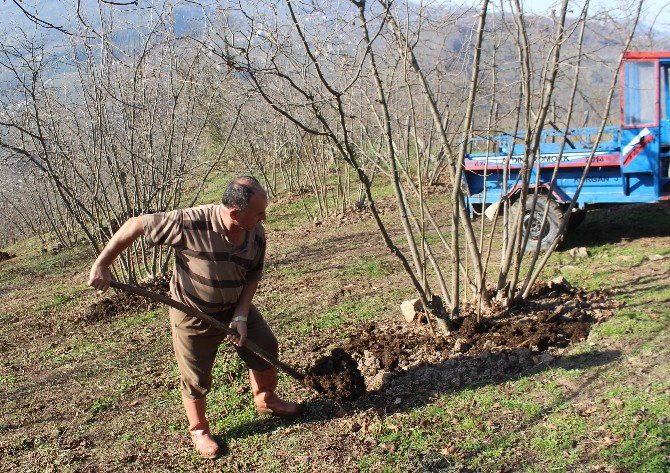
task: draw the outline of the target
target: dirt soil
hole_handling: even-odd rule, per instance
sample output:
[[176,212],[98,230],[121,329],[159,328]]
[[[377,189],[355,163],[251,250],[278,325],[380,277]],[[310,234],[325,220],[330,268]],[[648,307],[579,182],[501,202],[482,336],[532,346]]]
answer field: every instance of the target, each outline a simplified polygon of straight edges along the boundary
[[[459,329],[447,335],[430,333],[425,317],[418,318],[425,322],[408,325],[371,323],[345,342],[342,348],[334,348],[329,356],[323,356],[306,369],[306,385],[338,402],[350,401],[370,390],[375,391],[391,375],[427,364],[440,363],[450,359],[457,359],[466,354],[470,357],[483,356],[481,369],[462,374],[463,379],[451,378],[454,385],[466,384],[481,378],[498,378],[519,372],[541,360],[550,361],[554,357],[543,353],[556,348],[564,348],[587,338],[591,325],[610,316],[617,304],[609,300],[605,292],[588,292],[573,288],[567,283],[538,283],[533,289],[530,298],[509,308],[496,300],[478,323],[476,310],[469,307],[458,321]],[[137,295],[119,292],[92,305],[81,316],[87,322],[99,321],[141,309],[150,310],[157,308],[160,304]],[[169,276],[141,284],[144,288],[165,294],[169,293]]]
[[[161,307],[160,303],[135,294],[116,290],[111,295],[100,300],[92,304],[83,311],[80,317],[80,321],[85,322],[96,322],[111,319],[120,315],[137,312],[138,310],[147,311]],[[164,295],[169,295],[169,283],[171,276],[171,272],[161,277],[144,282],[138,283],[139,287]]]
[[[413,324],[370,323],[326,356],[322,356],[305,369],[305,384],[337,402],[351,401],[369,391],[375,392],[392,376],[424,365],[440,363],[465,356],[482,359],[479,367],[451,378],[449,383],[458,386],[484,379],[499,379],[519,372],[542,361],[551,361],[554,357],[548,351],[564,348],[587,338],[591,325],[612,315],[612,310],[620,305],[610,300],[605,292],[587,292],[571,287],[567,281],[535,284],[528,300],[509,306],[496,299],[478,320],[476,308],[466,307],[463,315],[456,323],[458,329],[446,335],[442,333],[432,334],[423,315]],[[83,322],[97,322],[142,309],[153,310],[161,304],[134,294],[118,292],[93,304],[81,315]],[[139,284],[144,288],[168,295],[170,274],[162,278]],[[315,347],[306,357],[313,359],[320,355],[320,347]]]
[[[658,381],[657,367],[667,366],[667,354],[653,359],[627,356],[636,349],[626,338],[595,340],[597,351],[582,357],[570,355],[569,346],[586,338],[594,325],[606,319],[622,304],[613,299],[644,287],[666,288],[669,278],[667,260],[646,260],[621,272],[622,280],[608,285],[613,293],[584,291],[565,284],[536,285],[528,302],[508,308],[498,299],[478,324],[474,308],[465,308],[458,329],[449,334],[433,336],[425,322],[404,323],[397,304],[413,295],[388,289],[408,287],[406,278],[384,245],[366,213],[356,212],[331,221],[269,232],[268,273],[254,302],[265,311],[280,342],[282,360],[307,372],[309,381],[334,394],[346,410],[339,415],[336,406],[297,383],[285,382],[280,386],[288,399],[304,401],[305,416],[291,424],[276,418],[239,422],[225,432],[233,449],[218,462],[195,463],[178,397],[178,379],[167,325],[161,317],[135,325],[121,316],[157,308],[156,304],[138,296],[118,292],[100,300],[91,290],[75,301],[51,309],[38,307],[52,299],[63,276],[40,276],[0,294],[6,331],[0,334],[0,351],[4,359],[0,396],[5,400],[0,421],[0,463],[3,471],[135,471],[146,470],[259,471],[258,451],[276,451],[272,466],[280,470],[358,471],[358,459],[394,448],[393,441],[383,445],[372,436],[388,418],[397,423],[415,407],[430,405],[444,393],[505,381],[545,370],[559,362],[563,367],[586,362],[591,367],[613,363],[642,387]],[[665,249],[668,241],[667,226],[608,225],[573,235],[573,246],[615,244],[613,253],[633,242]],[[309,324],[326,310],[362,300],[373,301],[378,295],[381,301],[370,323],[351,320],[360,314],[343,313],[337,325]],[[611,380],[593,369],[584,380],[563,379],[575,403],[588,403],[611,388]],[[387,261],[388,273],[368,274],[351,266],[353,261]],[[238,384],[250,404],[245,370],[217,378],[217,389],[224,383]],[[439,471],[443,456],[431,461],[429,450],[410,471]],[[521,415],[509,413],[503,432],[525,429]],[[72,284],[86,284],[87,267],[71,276]],[[214,419],[234,417],[236,407],[212,412]],[[448,440],[462,446],[468,439],[450,430]],[[167,294],[166,280],[143,286]],[[428,415],[415,421],[423,429],[433,421]],[[299,454],[288,446],[299,441]],[[529,458],[520,450],[513,458]],[[582,266],[591,262],[566,262]],[[41,298],[32,293],[41,287]]]
[[[465,357],[477,361],[468,369],[453,373],[449,381],[454,387],[485,379],[502,379],[542,362],[549,362],[555,358],[551,353],[587,338],[591,325],[607,318],[619,304],[608,299],[607,294],[602,292],[587,292],[562,284],[536,284],[529,299],[510,308],[496,302],[478,324],[476,312],[472,309],[459,321],[460,328],[448,335],[431,335],[426,324],[416,323],[411,325],[382,323],[370,323],[348,340],[330,356],[319,359],[313,367],[308,369],[310,383],[318,390],[322,390],[340,400],[350,400],[366,391],[360,387],[359,378],[363,375],[368,392],[377,390],[392,376],[426,365],[436,364]],[[351,360],[355,360],[356,366],[352,366]]]
[[332,351],[331,355],[320,359],[307,372],[305,382],[319,392],[323,393],[339,401],[347,400],[365,393],[365,383],[360,371],[355,360],[347,353],[343,349],[337,348]]

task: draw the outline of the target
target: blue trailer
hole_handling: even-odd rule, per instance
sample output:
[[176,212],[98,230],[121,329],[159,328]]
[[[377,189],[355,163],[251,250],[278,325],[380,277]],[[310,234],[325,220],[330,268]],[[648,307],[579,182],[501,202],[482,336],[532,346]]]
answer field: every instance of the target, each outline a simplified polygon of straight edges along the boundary
[[[568,228],[576,226],[583,218],[587,207],[597,204],[650,203],[670,200],[670,52],[627,52],[624,57],[620,73],[620,126],[607,127],[596,150],[584,184],[578,197]],[[563,131],[547,129],[542,132],[541,141],[529,182],[530,192],[538,193],[534,215],[531,219],[530,210],[533,199],[528,198],[524,214],[524,226],[530,233],[527,248],[535,248],[538,239],[542,239],[541,248],[548,247],[556,235],[569,203],[574,197],[599,129],[595,128],[573,128],[568,131],[565,147],[559,157]],[[521,212],[519,199],[521,188],[519,176],[524,158],[524,135],[518,133],[514,136],[507,134],[470,140],[470,153],[466,156],[464,176],[469,190],[469,205],[471,210],[478,208],[486,209],[489,217],[500,203],[507,198]],[[544,227],[540,228],[541,218],[549,205],[548,220]],[[550,183],[558,160],[558,169],[554,186],[550,189]],[[506,184],[503,178],[506,170],[507,176]]]

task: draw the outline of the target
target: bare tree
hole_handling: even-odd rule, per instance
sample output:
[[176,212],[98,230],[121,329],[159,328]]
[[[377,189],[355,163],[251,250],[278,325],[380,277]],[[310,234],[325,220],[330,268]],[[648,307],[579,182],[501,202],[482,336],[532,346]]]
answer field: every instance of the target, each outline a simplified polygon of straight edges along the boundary
[[[364,189],[373,217],[389,250],[398,257],[425,307],[447,328],[448,317],[456,318],[469,289],[482,308],[497,291],[509,300],[526,296],[533,276],[522,271],[529,239],[522,216],[539,208],[542,197],[533,172],[545,126],[561,132],[565,143],[577,89],[560,85],[575,68],[579,70],[587,54],[580,48],[588,22],[588,3],[578,18],[567,23],[568,1],[563,1],[553,18],[528,19],[519,1],[501,2],[489,26],[489,4],[485,1],[476,15],[468,10],[455,13],[441,8],[379,0],[373,3],[353,1],[335,6],[327,2],[312,2],[308,5],[286,0],[282,2],[251,2],[210,15],[210,36],[197,42],[210,48],[220,61],[239,73],[274,111],[303,131],[327,142],[340,158],[352,168]],[[502,244],[498,246],[495,222],[488,232],[483,221],[476,233],[469,214],[469,188],[463,180],[464,165],[474,138],[491,136],[501,127],[509,127],[513,142],[524,148],[518,182],[510,183],[515,190],[496,212],[502,214]],[[376,209],[371,187],[371,168],[383,175],[392,187],[405,241],[399,243]],[[471,26],[457,50],[443,51],[453,69],[426,66],[437,54],[428,44],[442,31],[458,30],[466,18]],[[450,210],[446,221],[425,198],[424,179],[433,184],[439,176],[451,190],[446,204]],[[441,240],[444,256],[437,253],[426,236],[429,229]],[[318,181],[313,162],[300,162],[313,183]],[[500,247],[501,257],[497,271],[490,267],[493,247]],[[560,93],[564,114],[560,127],[554,94]],[[536,245],[531,263],[533,269],[542,248]],[[434,295],[432,284],[439,286],[441,297]],[[492,286],[487,282],[494,272],[497,283]],[[451,271],[451,283],[446,285],[446,272]],[[609,104],[599,114],[607,118]],[[546,225],[546,205],[540,227]],[[507,161],[507,168],[514,152],[511,146]],[[321,156],[315,147],[309,155]]]
[[[72,54],[77,60],[63,83],[56,83],[56,76],[46,50],[26,37],[17,45],[5,42],[0,47],[0,61],[3,68],[14,76],[16,88],[3,105],[3,132],[0,138],[0,146],[7,154],[23,161],[25,168],[33,170],[47,180],[66,211],[50,227],[63,228],[66,217],[74,220],[95,252],[126,218],[147,212],[170,210],[179,205],[194,203],[211,171],[220,163],[244,102],[219,76],[220,88],[210,88],[211,74],[203,65],[203,54],[180,46],[171,28],[171,11],[167,8],[151,27],[143,32],[132,54],[123,54],[107,40],[72,41]],[[149,252],[139,243],[120,258],[119,269],[126,280],[166,271],[169,254],[158,248]],[[211,157],[202,153],[210,118],[215,110],[226,110],[226,134]],[[100,31],[103,37],[111,37],[118,26],[112,22]],[[187,201],[184,192],[186,183],[196,188]]]
[[[195,181],[196,197],[213,169],[225,162],[258,176],[273,196],[283,191],[299,194],[308,218],[326,218],[353,205],[367,205],[389,251],[397,257],[428,314],[444,331],[454,328],[467,301],[474,302],[479,317],[495,297],[508,303],[525,298],[563,234],[574,208],[574,202],[556,202],[551,198],[563,152],[579,138],[571,125],[576,115],[600,121],[601,126],[582,176],[584,180],[609,119],[609,108],[615,93],[617,59],[631,44],[642,2],[638,2],[633,27],[590,13],[588,1],[570,18],[570,1],[563,0],[550,17],[526,15],[519,0],[483,1],[478,9],[448,9],[439,2],[347,1],[256,0],[200,5],[205,24],[182,43],[169,28],[169,7],[150,28],[144,28],[131,52],[112,44],[112,25],[82,32],[72,46],[78,55],[75,99],[64,100],[45,80],[47,64],[39,47],[6,45],[2,48],[3,66],[14,73],[21,107],[6,105],[0,145],[10,154],[25,159],[47,177],[69,217],[86,234],[94,249],[124,217],[146,211],[168,209],[183,202],[185,180]],[[479,152],[483,182],[496,180],[506,192],[500,202],[485,211],[493,220],[472,220],[485,209],[475,206],[466,166],[474,152]],[[152,273],[165,266],[168,254],[146,254],[140,245],[122,261],[125,273]],[[558,149],[551,179],[540,183],[540,146],[548,138]],[[374,190],[378,184],[390,185],[397,214],[392,222],[379,212]],[[529,222],[542,234],[552,218],[560,223],[548,246],[530,237]],[[608,36],[607,47],[587,45],[589,35]],[[604,91],[597,94],[590,83],[597,80]]]

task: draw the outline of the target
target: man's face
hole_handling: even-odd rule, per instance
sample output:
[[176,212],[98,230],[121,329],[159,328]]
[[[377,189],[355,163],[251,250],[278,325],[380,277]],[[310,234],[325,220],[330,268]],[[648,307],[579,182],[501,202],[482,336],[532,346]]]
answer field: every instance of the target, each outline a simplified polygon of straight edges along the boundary
[[246,211],[237,211],[236,216],[236,220],[238,225],[248,231],[251,231],[259,223],[266,219],[266,209],[268,205],[268,200],[266,194],[256,191],[251,197],[248,205]]

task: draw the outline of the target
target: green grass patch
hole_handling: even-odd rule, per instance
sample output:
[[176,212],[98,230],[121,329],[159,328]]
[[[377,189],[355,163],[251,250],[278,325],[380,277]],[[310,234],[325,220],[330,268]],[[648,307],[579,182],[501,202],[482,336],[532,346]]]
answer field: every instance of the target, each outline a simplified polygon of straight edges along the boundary
[[270,264],[268,269],[270,270],[275,269],[279,275],[287,279],[287,283],[294,283],[303,278],[316,272],[321,272],[329,267],[324,263],[317,264],[302,266],[298,264],[284,264],[278,265]]
[[654,386],[643,392],[628,386],[609,393],[610,410],[603,426],[609,433],[603,455],[611,464],[630,471],[665,472],[670,470],[670,451],[667,444],[670,439],[670,423],[667,416],[670,411],[670,398],[667,394],[670,385],[666,383]]
[[143,326],[153,322],[161,318],[167,319],[167,309],[160,308],[146,312],[140,313],[134,315],[130,315],[122,317],[119,322],[120,326],[128,328],[129,327],[134,327]]
[[577,461],[581,452],[575,448],[590,432],[591,427],[587,419],[581,416],[568,407],[564,407],[555,410],[533,429],[530,441],[530,446],[537,455],[544,467],[556,470],[567,469]]
[[0,386],[9,387],[15,384],[19,379],[20,378],[16,375],[11,373],[10,374],[6,374],[0,375]]
[[378,258],[366,257],[344,268],[334,271],[333,276],[337,278],[349,278],[355,276],[365,276],[370,278],[383,277],[387,276],[392,273],[388,262]]
[[95,416],[109,409],[115,402],[115,398],[111,396],[103,398],[99,399],[96,399],[93,403],[90,409],[91,414]]
[[661,331],[667,328],[667,324],[662,320],[653,320],[648,313],[630,309],[623,309],[613,318],[602,324],[596,326],[591,330],[592,336],[603,338],[609,337],[617,339],[625,339],[638,338],[642,335],[650,335]]
[[119,341],[113,340],[103,340],[95,343],[87,340],[72,340],[69,345],[57,345],[56,347],[45,350],[41,355],[41,359],[48,363],[59,365],[85,361],[93,358],[94,355],[103,353],[111,348],[115,348],[119,345]]
[[[41,253],[41,246],[33,246],[29,244],[18,245],[11,252],[16,253],[16,257],[0,263],[0,289],[26,285],[37,276],[71,276],[73,272],[83,271],[90,265],[92,256],[89,247],[83,244],[70,248],[66,248],[55,254],[51,252]],[[34,237],[30,242],[37,244]]]
[[336,305],[327,307],[320,310],[312,311],[306,320],[297,327],[298,331],[304,333],[310,333],[316,330],[334,328],[344,324],[360,323],[372,320],[387,309],[386,305],[380,297],[375,296],[368,298],[360,299],[353,301],[346,301]]
[[57,308],[66,305],[70,302],[74,300],[74,298],[72,295],[64,294],[59,294],[55,296],[50,300],[44,303],[37,307],[38,310],[49,310]]
[[297,196],[296,200],[275,205],[267,211],[268,218],[264,224],[269,230],[285,230],[298,227],[307,222],[306,207],[314,216],[318,215],[318,206],[316,198],[306,195]]

